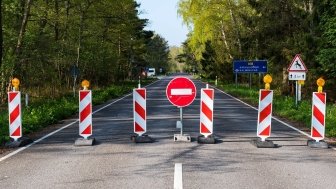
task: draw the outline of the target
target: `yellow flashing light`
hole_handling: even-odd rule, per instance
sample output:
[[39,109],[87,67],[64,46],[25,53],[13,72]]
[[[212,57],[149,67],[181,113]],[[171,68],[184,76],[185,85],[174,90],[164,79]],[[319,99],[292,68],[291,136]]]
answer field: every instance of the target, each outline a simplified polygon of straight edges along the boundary
[[11,82],[12,86],[13,84],[14,90],[18,90],[19,89],[20,81],[18,78],[13,78]]
[[81,83],[81,84],[84,89],[85,90],[89,88],[90,84],[91,83],[87,80],[83,80]]
[[325,85],[325,80],[321,77],[317,80],[316,84],[317,83],[318,87],[318,91],[320,94],[323,90],[323,86]]
[[270,90],[270,84],[272,81],[272,77],[268,74],[264,76],[263,80],[265,84],[265,88],[266,90]]

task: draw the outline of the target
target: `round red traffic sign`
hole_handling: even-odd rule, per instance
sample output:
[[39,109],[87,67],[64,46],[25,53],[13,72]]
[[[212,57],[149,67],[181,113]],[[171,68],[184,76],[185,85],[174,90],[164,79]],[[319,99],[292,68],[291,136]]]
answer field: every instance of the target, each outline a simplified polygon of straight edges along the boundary
[[196,96],[196,88],[193,82],[189,79],[185,77],[179,77],[172,79],[167,86],[166,91],[166,95],[169,101],[174,105],[180,107],[184,107],[190,105],[194,100]]

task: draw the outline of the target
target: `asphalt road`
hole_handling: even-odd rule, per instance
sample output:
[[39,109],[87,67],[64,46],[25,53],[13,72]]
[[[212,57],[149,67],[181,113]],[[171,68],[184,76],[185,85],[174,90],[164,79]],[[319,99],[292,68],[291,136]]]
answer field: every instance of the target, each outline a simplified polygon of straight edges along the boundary
[[[172,77],[166,77],[147,87],[147,124],[148,134],[157,140],[148,144],[136,144],[131,142],[130,137],[133,131],[132,94],[118,100],[112,100],[105,105],[93,108],[98,111],[93,115],[94,136],[99,143],[93,146],[79,147],[74,146],[74,142],[78,137],[78,122],[74,119],[66,120],[63,125],[65,128],[31,146],[20,151],[13,151],[0,155],[0,188],[122,188],[157,189],[174,188],[174,181],[176,189],[182,184],[184,189],[211,188],[256,188],[261,189],[282,188],[336,188],[336,170],[335,149],[312,149],[306,146],[307,138],[300,133],[275,120],[272,121],[272,135],[271,140],[278,144],[278,148],[266,149],[257,148],[249,142],[256,137],[257,111],[219,90],[215,90],[214,115],[214,132],[219,142],[215,144],[198,144],[194,139],[191,143],[173,142],[173,135],[180,132],[176,127],[176,122],[179,118],[179,109],[170,104],[165,95],[165,88]],[[206,87],[204,83],[194,80],[197,87],[197,98],[190,106],[184,108],[184,132],[191,135],[195,139],[199,134],[199,100],[200,88]]]

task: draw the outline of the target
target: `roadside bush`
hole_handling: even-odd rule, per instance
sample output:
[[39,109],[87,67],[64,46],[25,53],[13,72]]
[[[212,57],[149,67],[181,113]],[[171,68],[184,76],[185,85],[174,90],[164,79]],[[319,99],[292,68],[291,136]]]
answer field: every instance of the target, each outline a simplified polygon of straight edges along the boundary
[[[70,94],[57,99],[49,99],[41,100],[31,103],[29,107],[24,107],[22,102],[22,122],[23,134],[31,133],[47,126],[51,124],[55,124],[59,121],[77,113],[78,111],[78,96],[74,97]],[[123,83],[119,85],[112,85],[108,87],[101,89],[93,90],[92,100],[93,105],[101,104],[105,102],[110,99],[119,97],[127,93],[129,93],[137,86],[137,82],[128,81]],[[2,144],[10,139],[9,137],[8,118],[8,112],[7,108],[3,108],[6,110],[0,112],[0,144]],[[156,79],[149,79],[141,82],[144,85],[154,81]]]
[[[273,105],[273,114],[299,123],[309,129],[311,126],[312,101],[309,99],[305,99],[300,102],[296,108],[295,103],[295,97],[289,96],[285,96],[281,95],[274,90]],[[251,89],[247,87],[241,86],[236,87],[235,85],[231,84],[221,84],[217,86],[222,89],[226,92],[232,95],[241,99],[246,102],[251,104],[258,107],[259,89],[255,88]],[[333,104],[328,104],[326,110],[326,137],[336,137],[336,106]]]

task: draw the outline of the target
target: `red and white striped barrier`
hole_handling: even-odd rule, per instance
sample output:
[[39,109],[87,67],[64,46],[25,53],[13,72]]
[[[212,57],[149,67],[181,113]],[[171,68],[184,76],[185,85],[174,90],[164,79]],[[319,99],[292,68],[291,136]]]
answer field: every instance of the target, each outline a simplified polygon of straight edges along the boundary
[[9,117],[9,129],[10,137],[14,139],[16,141],[20,138],[22,137],[22,127],[21,108],[21,93],[18,91],[10,91],[12,92],[8,92],[8,97]]
[[133,90],[133,101],[134,119],[134,133],[138,134],[140,136],[146,132],[146,89],[144,88],[138,88]]
[[200,117],[200,134],[204,135],[207,139],[208,136],[213,134],[213,114],[214,94],[214,90],[212,89],[206,89],[202,88],[201,90],[201,94]]
[[312,114],[312,120],[311,133],[311,137],[318,142],[321,140],[323,140],[325,136],[325,122],[326,102],[326,93],[322,92],[314,92],[313,95]]
[[262,141],[266,141],[264,140],[271,135],[271,128],[272,110],[273,90],[266,90],[262,89],[259,93],[259,100],[258,117],[257,136],[261,138]]
[[79,93],[79,135],[85,138],[85,139],[89,139],[87,138],[92,135],[92,95],[91,90],[80,90]]

